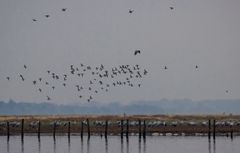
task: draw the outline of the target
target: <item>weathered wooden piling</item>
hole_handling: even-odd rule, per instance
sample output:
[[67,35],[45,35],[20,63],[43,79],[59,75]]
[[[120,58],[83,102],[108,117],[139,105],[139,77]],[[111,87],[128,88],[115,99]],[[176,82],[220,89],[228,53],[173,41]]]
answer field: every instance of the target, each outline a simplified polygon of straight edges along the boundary
[[214,118],[213,123],[213,137],[215,140],[216,132],[216,122]]
[[88,138],[90,138],[90,128],[89,119],[87,119],[87,126]]
[[56,129],[56,122],[54,122],[53,125],[53,136],[55,139]]
[[208,120],[208,138],[211,138],[211,120]]
[[10,135],[10,128],[8,120],[7,122],[7,135],[8,139]]
[[231,124],[230,129],[231,127],[230,132],[230,136],[232,140],[233,138],[233,126]]
[[41,127],[41,123],[42,122],[38,121],[38,136],[40,139]]
[[143,137],[145,140],[146,136],[146,121],[144,119],[143,124]]
[[84,126],[83,128],[84,125],[82,120],[81,122],[81,138],[83,138],[83,132]]
[[108,132],[108,120],[106,120],[105,123],[105,138],[107,138]]
[[141,137],[141,120],[138,121],[139,127],[139,137]]
[[129,131],[129,120],[127,118],[126,123],[126,137],[128,137]]
[[121,138],[123,138],[123,120],[121,120]]
[[71,126],[71,122],[69,120],[68,125],[68,137],[70,137]]
[[21,122],[21,136],[23,139],[24,135],[24,119],[22,119]]

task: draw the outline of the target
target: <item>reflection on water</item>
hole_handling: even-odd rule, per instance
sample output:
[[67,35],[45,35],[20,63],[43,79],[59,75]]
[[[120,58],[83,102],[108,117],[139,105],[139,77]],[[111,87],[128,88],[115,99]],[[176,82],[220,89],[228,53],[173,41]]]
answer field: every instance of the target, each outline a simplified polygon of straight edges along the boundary
[[41,140],[39,136],[38,139],[38,153],[41,153]]
[[35,152],[40,153],[113,153],[154,153],[158,152],[171,153],[184,153],[188,152],[201,153],[239,153],[240,147],[240,137],[235,137],[232,139],[225,137],[216,137],[216,139],[205,137],[186,137],[156,136],[146,137],[146,139],[142,139],[137,136],[133,136],[127,137],[122,138],[118,136],[110,136],[106,138],[101,137],[97,136],[92,136],[90,140],[87,136],[82,138],[78,136],[56,136],[55,138],[51,136],[43,136],[39,137],[33,136],[25,136],[23,139],[19,136],[13,136],[9,139],[5,136],[0,136],[0,153],[31,153]]

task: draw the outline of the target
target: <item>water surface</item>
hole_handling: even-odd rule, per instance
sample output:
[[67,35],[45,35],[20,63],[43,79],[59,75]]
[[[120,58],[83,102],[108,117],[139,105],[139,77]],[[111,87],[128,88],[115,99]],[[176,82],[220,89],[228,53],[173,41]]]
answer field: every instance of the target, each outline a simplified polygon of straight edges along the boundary
[[141,139],[137,136],[130,136],[127,140],[125,137],[122,139],[118,136],[109,136],[107,140],[103,137],[97,136],[91,136],[90,140],[85,136],[82,140],[80,136],[72,136],[69,138],[66,136],[56,136],[55,140],[52,136],[42,136],[39,140],[37,136],[24,136],[23,141],[20,136],[11,136],[9,141],[6,136],[0,136],[0,153],[192,153],[239,153],[240,149],[240,137],[235,137],[231,139],[227,137],[217,137],[215,141],[212,139],[209,140],[208,137],[198,137],[194,136],[190,137],[178,136],[150,136],[145,139]]

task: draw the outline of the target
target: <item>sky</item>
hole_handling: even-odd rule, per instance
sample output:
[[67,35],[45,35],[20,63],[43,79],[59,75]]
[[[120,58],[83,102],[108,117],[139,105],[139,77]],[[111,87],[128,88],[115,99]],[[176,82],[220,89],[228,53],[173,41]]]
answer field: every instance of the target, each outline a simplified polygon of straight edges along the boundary
[[[93,66],[102,64],[109,68],[114,66],[126,64],[133,65],[138,64],[149,72],[141,81],[141,88],[131,88],[127,87],[113,88],[108,92],[96,95],[94,101],[103,103],[114,102],[130,103],[134,101],[152,101],[163,99],[190,99],[194,100],[217,99],[240,99],[240,41],[240,17],[240,0],[234,0],[40,0],[0,0],[0,100],[7,101],[11,99],[18,101],[35,102],[41,102],[46,101],[46,96],[42,96],[32,84],[32,80],[39,77],[47,78],[46,70],[51,70],[60,74],[65,73],[71,65],[78,65],[82,63]],[[75,89],[69,88],[66,90],[62,89],[56,90],[50,101],[57,104],[77,103],[87,102],[72,95]],[[23,84],[19,78],[19,74],[23,74],[26,80]],[[134,50],[141,50],[141,54],[134,56]],[[6,80],[7,75],[11,77],[11,81]],[[23,65],[27,65],[28,69],[24,70]],[[129,9],[135,10],[129,14]],[[67,8],[65,12],[60,9]],[[81,79],[83,83],[88,80]],[[31,19],[37,19],[36,23]],[[167,66],[167,71],[163,68]],[[47,13],[50,17],[46,18]]]

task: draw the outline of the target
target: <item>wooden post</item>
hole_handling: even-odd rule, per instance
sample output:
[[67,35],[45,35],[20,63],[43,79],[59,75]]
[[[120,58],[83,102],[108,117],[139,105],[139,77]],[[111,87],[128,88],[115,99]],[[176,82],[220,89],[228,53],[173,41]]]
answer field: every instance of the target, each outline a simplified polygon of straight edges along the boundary
[[233,138],[233,127],[234,126],[230,125],[231,131],[230,132],[230,136],[232,140]]
[[145,140],[146,136],[146,123],[144,119],[143,124],[143,137]]
[[39,120],[38,122],[38,138],[40,138],[41,126],[41,124]]
[[126,125],[126,137],[128,137],[129,131],[129,120],[127,118]]
[[208,137],[210,140],[211,136],[211,120],[208,120]]
[[10,132],[10,128],[8,120],[7,123],[7,136],[9,140]]
[[21,122],[21,138],[25,137],[24,136],[24,119],[22,119]]
[[84,127],[83,121],[81,121],[81,138],[83,138],[83,125]]
[[88,134],[88,138],[90,138],[90,128],[89,119],[87,119],[87,128]]
[[141,120],[137,121],[139,122],[139,137],[141,137]]
[[106,120],[105,123],[105,138],[107,138],[108,132],[108,120]]
[[68,137],[70,137],[71,125],[70,120],[68,123]]
[[53,136],[55,139],[56,127],[56,122],[54,122],[53,127]]
[[121,120],[121,138],[123,138],[123,120]]
[[215,133],[216,135],[216,125],[215,124],[216,122],[214,118],[213,123],[213,137],[215,140],[215,135],[216,137]]

